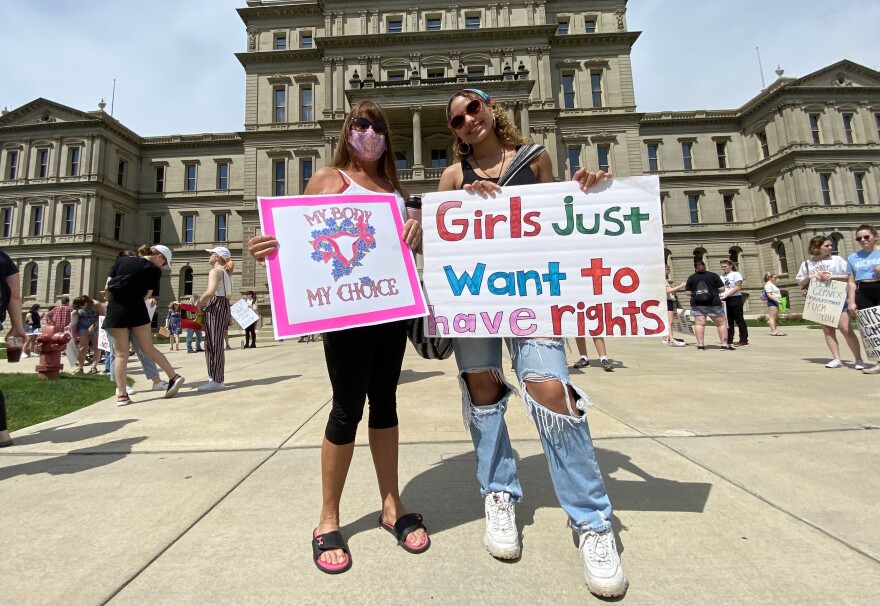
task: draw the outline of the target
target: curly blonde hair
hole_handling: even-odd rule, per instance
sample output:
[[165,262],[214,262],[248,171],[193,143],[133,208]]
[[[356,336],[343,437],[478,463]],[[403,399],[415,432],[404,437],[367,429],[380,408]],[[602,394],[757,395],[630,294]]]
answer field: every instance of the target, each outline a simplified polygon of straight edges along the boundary
[[[501,144],[505,148],[513,148],[533,142],[530,138],[524,136],[510,119],[505,105],[490,97],[489,103],[480,95],[469,90],[462,90],[455,93],[448,102],[447,111],[455,97],[465,97],[471,99],[477,99],[486,104],[493,110],[494,120],[494,125],[493,129]],[[470,146],[464,143],[453,131],[454,143],[453,141],[454,161],[459,162],[471,154]]]

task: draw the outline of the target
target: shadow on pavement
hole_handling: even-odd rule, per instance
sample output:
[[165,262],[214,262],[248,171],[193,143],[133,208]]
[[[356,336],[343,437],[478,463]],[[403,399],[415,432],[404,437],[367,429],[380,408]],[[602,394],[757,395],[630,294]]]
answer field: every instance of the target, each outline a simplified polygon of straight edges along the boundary
[[81,425],[75,425],[71,423],[42,429],[32,434],[15,436],[15,445],[20,446],[48,442],[57,444],[64,443],[78,442],[115,432],[131,423],[136,422],[135,418],[109,422],[100,422]]
[[[256,379],[237,381],[226,381],[227,388],[241,388],[258,385],[269,385],[290,379],[296,379],[301,377],[301,374],[295,374],[293,375],[289,375],[268,377],[261,379]],[[207,382],[208,381],[202,381],[202,382],[190,384],[189,387],[196,387]]]
[[445,374],[444,372],[440,371],[419,372],[408,369],[402,369],[398,385],[414,382]]
[[[445,459],[412,479],[402,490],[401,497],[408,510],[421,512],[430,523],[429,530],[437,532],[482,519],[484,515],[478,484],[475,477],[476,461],[473,452]],[[702,513],[712,487],[709,483],[684,482],[652,476],[634,463],[629,456],[613,450],[595,448],[596,453],[608,493],[615,511],[649,511]],[[543,507],[559,508],[543,453],[518,460],[518,471],[524,494],[523,502],[517,505],[516,514],[520,527],[532,525],[536,511]],[[621,469],[637,476],[638,480],[615,479],[609,475]],[[360,531],[362,519],[350,525],[350,531]],[[377,523],[369,518],[364,528],[371,528]]]
[[124,458],[130,454],[133,446],[148,439],[144,436],[119,440],[79,450],[75,450],[63,455],[0,468],[0,482],[17,476],[34,475],[45,473],[51,475],[67,475],[89,470],[111,464]]

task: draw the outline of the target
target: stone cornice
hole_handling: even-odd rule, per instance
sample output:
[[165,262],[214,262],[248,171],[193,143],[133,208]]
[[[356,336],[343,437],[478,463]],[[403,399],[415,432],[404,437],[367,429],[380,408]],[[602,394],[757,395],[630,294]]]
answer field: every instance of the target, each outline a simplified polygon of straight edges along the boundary
[[716,122],[739,122],[741,115],[735,110],[709,110],[705,111],[689,111],[655,112],[642,114],[639,124],[645,126],[650,125],[687,124],[702,124]]
[[211,133],[209,134],[185,135],[157,136],[144,138],[143,143],[144,147],[150,149],[216,147],[243,147],[243,141],[239,133]]
[[[346,89],[345,93],[352,105],[362,100],[372,100],[384,107],[419,105],[431,106],[435,105],[444,107],[450,96],[465,86],[487,86],[479,81],[472,81],[467,83],[449,83],[433,85],[423,83],[419,86],[386,87],[357,89]],[[509,80],[491,82],[491,92],[493,97],[504,103],[510,100],[523,99],[527,98],[535,84],[535,80]]]
[[555,35],[556,25],[537,25],[533,26],[519,26],[502,28],[458,29],[444,30],[433,32],[406,32],[395,34],[362,34],[314,38],[318,49],[359,48],[383,46],[400,47],[407,44],[421,45],[426,43],[447,42],[451,44],[450,48],[461,48],[461,43],[467,41],[493,40],[497,39],[525,41],[529,36],[548,41]]
[[586,34],[577,34],[557,35],[550,38],[551,45],[554,47],[581,46],[594,46],[599,45],[603,46],[624,44],[628,47],[632,47],[640,36],[642,32],[634,31],[627,32],[617,32]]
[[319,50],[314,49],[294,49],[279,51],[265,51],[245,52],[235,53],[235,56],[244,67],[255,64],[275,63],[305,61],[311,59],[319,60],[324,56]]
[[324,9],[323,2],[317,1],[313,2],[303,2],[272,6],[244,7],[235,9],[244,23],[250,23],[251,20],[276,18],[283,17],[297,17],[305,15],[324,15]]

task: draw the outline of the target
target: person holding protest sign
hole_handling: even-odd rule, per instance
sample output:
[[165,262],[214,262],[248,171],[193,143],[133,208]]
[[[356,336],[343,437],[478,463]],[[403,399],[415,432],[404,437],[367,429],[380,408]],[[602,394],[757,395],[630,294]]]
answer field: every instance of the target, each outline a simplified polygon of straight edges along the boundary
[[666,284],[665,288],[667,299],[667,323],[669,331],[667,337],[663,337],[663,344],[675,347],[682,347],[686,346],[685,341],[674,338],[673,331],[678,304],[676,292],[684,290],[685,286],[684,281],[675,287],[670,280],[669,276],[671,269],[667,263],[665,266],[665,280]]
[[168,377],[168,386],[165,391],[165,398],[174,397],[184,382],[184,378],[176,372],[167,359],[154,345],[150,329],[150,315],[145,302],[157,288],[163,267],[171,265],[172,252],[163,245],[157,244],[152,246],[144,245],[139,248],[137,257],[120,256],[110,270],[106,287],[110,297],[103,326],[107,330],[113,342],[114,350],[122,353],[114,358],[114,374],[117,387],[117,406],[123,406],[131,403],[127,389],[127,370],[129,339],[129,331],[145,354],[159,365]]
[[[256,348],[256,327],[260,320],[256,320],[245,328],[245,341],[244,348]],[[255,292],[251,290],[246,293],[246,307],[258,315],[258,304]]]
[[[859,310],[866,309],[880,305],[880,246],[877,241],[877,232],[873,225],[864,224],[857,227],[855,239],[862,249],[848,256],[846,272],[848,276],[848,310],[854,314]],[[880,362],[875,366],[862,371],[866,374],[880,374]]]
[[[400,498],[398,480],[398,428],[396,392],[406,345],[406,320],[326,332],[323,337],[325,357],[333,392],[333,402],[321,450],[323,501],[318,523],[312,535],[313,560],[319,569],[328,574],[343,573],[351,567],[352,559],[348,546],[340,531],[340,499],[354,451],[356,431],[363,414],[364,402],[369,398],[369,441],[382,501],[379,525],[396,536],[401,547],[411,553],[422,553],[430,547],[431,542],[420,514],[406,513]],[[304,195],[393,193],[402,217],[406,218],[404,190],[398,181],[387,118],[381,108],[371,101],[362,101],[353,106],[343,122],[341,137],[330,166],[318,170],[309,181]],[[277,251],[278,242],[272,234],[251,238],[248,243],[249,252],[263,265],[267,256]],[[402,237],[412,251],[420,250],[422,234],[421,223],[412,218],[405,220]]]
[[[8,318],[10,323],[10,329],[5,336],[7,362],[14,363],[18,361],[11,350],[16,349],[20,352],[24,344],[26,335],[22,321],[22,307],[19,270],[14,261],[4,252],[0,249],[0,324]],[[0,448],[13,446],[14,442],[8,431],[5,398],[4,394],[0,390]]]
[[[562,338],[514,338],[506,339],[528,414],[535,421],[547,459],[557,498],[579,536],[579,549],[584,562],[585,580],[590,591],[600,596],[616,596],[625,594],[628,582],[618,554],[611,523],[612,509],[596,459],[585,413],[590,404],[587,394],[571,383]],[[477,473],[486,514],[486,527],[482,543],[493,556],[502,559],[518,559],[522,547],[515,519],[515,504],[524,498],[504,417],[510,395],[517,390],[504,379],[501,367],[502,338],[470,338],[453,340],[464,412],[476,451]],[[454,135],[455,163],[444,170],[439,185],[440,191],[466,190],[487,198],[501,191],[501,185],[524,185],[554,182],[555,176],[550,156],[543,147],[528,143],[509,118],[505,108],[480,89],[465,89],[453,94],[447,105],[448,126]],[[580,170],[573,175],[584,191],[609,175]]]
[[200,391],[215,391],[225,389],[225,340],[231,318],[229,299],[232,292],[232,281],[230,275],[232,264],[230,251],[224,247],[218,247],[205,250],[210,253],[209,262],[212,267],[208,276],[208,285],[206,290],[197,301],[197,308],[204,313],[205,343],[206,360],[209,377],[209,381],[196,389]]
[[685,286],[685,292],[691,299],[691,313],[695,320],[695,334],[698,350],[705,350],[704,337],[707,317],[711,319],[717,330],[722,349],[727,350],[734,350],[734,346],[728,343],[727,334],[728,329],[724,309],[721,299],[721,293],[725,292],[724,283],[718,275],[713,272],[707,271],[705,263],[700,259],[694,262],[695,273],[687,279]]
[[777,321],[780,305],[782,301],[782,292],[776,285],[777,275],[774,273],[765,273],[764,278],[764,284],[762,292],[762,297],[766,302],[768,309],[770,332],[770,336],[786,336],[786,333],[778,330]]
[[[727,344],[739,347],[748,347],[748,328],[744,318],[744,303],[741,290],[743,283],[743,277],[737,270],[736,262],[729,259],[723,259],[720,263],[722,273],[721,278],[725,286],[725,290],[720,296],[720,300],[725,304],[727,315]],[[735,327],[739,327],[740,339],[734,344]]]
[[[831,254],[834,247],[833,239],[820,235],[812,238],[809,243],[808,253],[812,256],[801,265],[796,277],[799,285],[805,294],[812,280],[826,283],[832,280],[847,280],[846,262],[843,258]],[[861,347],[857,336],[852,329],[850,316],[845,305],[840,315],[838,327],[853,355],[855,360],[854,369],[859,370],[865,369],[861,356]],[[831,368],[838,368],[843,366],[840,356],[840,352],[835,328],[823,324],[822,329],[826,343],[833,357],[826,367]]]

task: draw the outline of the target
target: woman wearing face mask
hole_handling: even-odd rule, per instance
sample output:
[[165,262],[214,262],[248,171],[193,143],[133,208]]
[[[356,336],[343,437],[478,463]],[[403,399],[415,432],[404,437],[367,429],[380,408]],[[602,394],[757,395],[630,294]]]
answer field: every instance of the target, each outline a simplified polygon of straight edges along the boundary
[[[855,240],[862,249],[850,255],[847,260],[848,290],[848,310],[854,315],[859,310],[880,306],[880,245],[877,240],[877,232],[873,225],[864,224],[857,227]],[[862,371],[866,374],[880,374],[880,362],[873,367]]]
[[[453,340],[464,410],[476,452],[478,480],[487,518],[482,542],[492,556],[502,559],[518,559],[521,549],[514,507],[523,497],[505,419],[508,398],[516,389],[505,380],[501,369],[502,341],[506,341],[528,413],[537,426],[558,501],[578,534],[586,584],[592,593],[608,597],[623,595],[629,585],[618,555],[611,523],[612,508],[594,452],[586,416],[589,400],[587,394],[570,381],[562,340],[550,338],[470,338]],[[439,186],[440,191],[466,190],[484,197],[501,191],[499,181],[505,185],[525,185],[554,182],[555,175],[549,153],[540,146],[531,146],[509,119],[506,108],[479,89],[463,89],[452,96],[447,105],[448,126],[453,133],[456,162],[443,171]],[[571,177],[585,190],[607,176],[604,172],[589,173],[582,168]],[[464,197],[475,208],[492,208],[491,200]]]
[[[406,344],[405,322],[395,322],[325,333],[323,340],[326,361],[333,391],[333,405],[326,428],[321,452],[323,505],[312,539],[314,561],[318,568],[328,574],[342,573],[351,567],[352,559],[347,545],[340,532],[340,499],[354,449],[356,430],[362,415],[365,401],[369,396],[369,440],[382,500],[381,526],[398,537],[399,544],[410,553],[423,553],[431,544],[419,514],[407,514],[400,500],[397,475],[398,453],[398,425],[396,409],[396,391]],[[331,165],[316,172],[307,185],[304,194],[359,194],[382,193],[395,195],[401,216],[406,217],[404,203],[406,194],[398,182],[386,117],[377,104],[363,100],[353,107],[344,121],[340,141]],[[252,237],[248,244],[250,253],[260,261],[277,250],[277,242],[272,235]],[[410,218],[404,223],[403,239],[412,250],[420,248],[422,232],[420,223]]]
[[[836,255],[832,255],[834,244],[830,238],[820,235],[812,238],[809,243],[808,253],[812,256],[802,264],[796,277],[799,285],[805,291],[813,279],[826,284],[833,280],[847,281],[846,266],[846,260]],[[858,337],[852,329],[850,316],[845,305],[839,317],[838,327],[854,357],[854,368],[859,371],[864,369]],[[844,366],[840,358],[840,351],[836,335],[836,328],[822,324],[822,329],[827,346],[832,354],[832,359],[825,368],[839,368]]]

